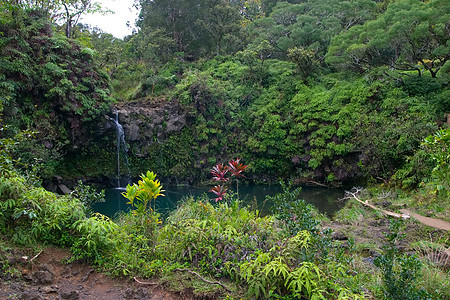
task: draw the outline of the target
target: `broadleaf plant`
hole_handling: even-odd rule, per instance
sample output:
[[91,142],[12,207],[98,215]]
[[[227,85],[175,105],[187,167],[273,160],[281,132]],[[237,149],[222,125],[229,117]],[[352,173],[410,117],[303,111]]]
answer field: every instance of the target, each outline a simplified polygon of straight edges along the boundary
[[147,171],[146,175],[142,174],[141,176],[141,180],[138,181],[138,184],[134,183],[133,185],[127,185],[126,192],[121,194],[130,201],[126,203],[136,208],[133,214],[138,215],[144,215],[148,210],[153,211],[151,204],[151,200],[155,201],[158,196],[165,196],[161,193],[165,191],[162,190],[162,186],[159,180],[156,180],[156,174],[152,172]]
[[227,184],[230,180],[229,175],[234,176],[236,179],[237,196],[239,197],[238,182],[238,178],[246,178],[242,173],[247,170],[248,166],[241,163],[239,158],[234,160],[230,160],[227,165],[222,164],[218,164],[214,166],[211,170],[211,174],[213,175],[213,180],[221,183],[220,185],[216,185],[210,191],[218,197],[214,199],[217,202],[222,200],[226,193],[228,189]]

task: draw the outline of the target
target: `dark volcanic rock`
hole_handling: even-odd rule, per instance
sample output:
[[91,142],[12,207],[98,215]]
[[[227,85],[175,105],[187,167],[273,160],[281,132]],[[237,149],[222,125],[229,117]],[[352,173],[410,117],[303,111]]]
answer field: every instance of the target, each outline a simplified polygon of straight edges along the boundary
[[59,292],[61,299],[71,300],[75,300],[80,299],[80,295],[78,290],[74,289],[64,289]]
[[45,298],[39,292],[33,291],[25,291],[27,292],[23,292],[20,296],[21,296],[20,299],[25,300],[44,300]]
[[40,269],[32,274],[32,279],[33,283],[38,284],[45,284],[52,283],[54,278],[54,274],[47,265],[43,265],[39,268]]

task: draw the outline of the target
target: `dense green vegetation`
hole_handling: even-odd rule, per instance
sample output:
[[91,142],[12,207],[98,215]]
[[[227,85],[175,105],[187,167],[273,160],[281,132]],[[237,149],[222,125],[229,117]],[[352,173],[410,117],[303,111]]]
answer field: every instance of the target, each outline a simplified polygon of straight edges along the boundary
[[[187,118],[187,124],[179,131],[168,133],[147,142],[129,141],[132,177],[136,177],[147,170],[157,170],[162,178],[176,177],[177,181],[198,182],[207,179],[206,169],[217,162],[240,156],[251,165],[251,180],[275,182],[279,177],[295,179],[299,182],[317,181],[330,185],[369,180],[389,180],[393,176],[401,184],[414,188],[431,171],[429,162],[414,157],[422,140],[443,125],[449,111],[448,68],[448,5],[440,0],[425,3],[417,0],[389,2],[359,1],[204,1],[182,0],[175,2],[161,1],[140,1],[139,32],[120,40],[99,30],[80,25],[75,27],[71,34],[76,40],[68,39],[44,17],[51,16],[53,11],[45,5],[23,5],[22,10],[13,3],[2,12],[2,98],[5,106],[4,117],[10,128],[3,133],[9,136],[21,128],[36,131],[39,137],[32,149],[20,149],[27,160],[37,157],[46,162],[41,174],[47,177],[59,173],[67,177],[96,176],[112,176],[116,173],[113,155],[107,149],[114,151],[114,133],[95,132],[96,125],[103,122],[99,116],[107,113],[113,97],[120,103],[139,101],[145,103],[173,102]],[[100,170],[89,166],[103,166]]]
[[[0,14],[0,234],[17,245],[44,243],[70,248],[74,260],[85,260],[114,275],[149,278],[156,277],[163,283],[190,289],[200,297],[294,299],[449,299],[448,265],[436,264],[448,248],[448,236],[421,227],[412,221],[389,221],[379,212],[362,207],[360,202],[350,200],[331,222],[298,197],[299,190],[287,185],[281,194],[265,199],[273,204],[274,214],[263,217],[241,204],[237,196],[216,190],[216,205],[207,198],[188,198],[164,220],[153,205],[164,192],[157,177],[192,183],[207,182],[211,166],[239,157],[248,167],[245,180],[275,183],[281,177],[297,184],[310,183],[330,185],[382,183],[387,192],[369,188],[361,197],[394,210],[405,203],[419,212],[449,220],[450,76],[450,7],[446,0],[347,1],[329,0],[286,1],[268,0],[140,0],[139,31],[123,39],[75,22],[79,15],[102,9],[93,1],[3,1]],[[72,180],[88,176],[112,178],[116,175],[115,132],[107,128],[114,108],[141,107],[146,113],[164,107],[163,121],[147,140],[127,139],[131,175],[135,178],[142,174],[138,183],[127,187],[126,196],[134,211],[112,219],[90,212],[90,204],[103,196],[81,183],[71,195],[60,196],[43,189],[41,181],[58,174]],[[181,129],[169,131],[166,116],[175,112],[186,120]],[[192,274],[222,282],[212,286],[201,280],[188,280]],[[0,271],[7,272],[9,267],[0,249]],[[152,123],[151,116],[139,115],[140,124]],[[332,230],[345,231],[346,239],[337,239]],[[377,230],[385,232],[385,236],[373,238]],[[64,6],[66,15],[57,14]]]
[[[114,222],[100,214],[91,214],[88,204],[102,196],[84,187],[77,189],[77,193],[69,196],[58,196],[43,189],[32,175],[20,175],[11,164],[8,147],[3,147],[1,159],[0,196],[2,208],[0,216],[0,233],[9,237],[11,243],[26,245],[43,243],[71,248],[73,260],[87,260],[103,270],[118,276],[157,277],[173,290],[190,288],[198,297],[265,299],[362,299],[366,298],[387,299],[446,299],[448,295],[448,274],[426,258],[444,241],[437,240],[430,244],[422,244],[415,241],[415,255],[402,254],[399,246],[402,239],[401,231],[405,221],[392,220],[386,235],[386,244],[379,250],[375,244],[370,247],[382,252],[372,264],[364,258],[365,246],[356,243],[352,237],[346,240],[335,240],[329,220],[299,198],[300,189],[284,186],[284,192],[266,199],[272,202],[274,215],[261,217],[258,212],[242,206],[232,194],[213,206],[207,196],[196,199],[188,196],[165,220],[151,208],[152,201],[158,201],[162,186],[153,173],[143,174],[138,184],[128,185],[125,196],[134,208],[130,213],[118,215]],[[384,217],[359,206],[355,211],[382,224]],[[354,202],[337,217],[354,223],[350,216],[355,213]],[[0,264],[2,273],[15,272],[3,257],[0,247]],[[219,281],[220,285],[204,284],[211,277]],[[189,280],[189,274],[198,274],[203,280]],[[2,146],[10,145],[12,140],[2,140]],[[426,285],[420,282],[424,276],[427,280]]]

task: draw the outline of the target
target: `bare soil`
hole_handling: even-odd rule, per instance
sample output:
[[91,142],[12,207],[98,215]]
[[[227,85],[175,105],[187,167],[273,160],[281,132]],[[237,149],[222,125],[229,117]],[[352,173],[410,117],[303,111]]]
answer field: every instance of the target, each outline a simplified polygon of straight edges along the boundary
[[192,299],[188,290],[184,293],[174,293],[166,290],[156,282],[142,281],[147,284],[141,284],[131,279],[115,279],[96,271],[89,265],[81,263],[65,263],[70,256],[69,252],[58,248],[50,247],[44,250],[31,262],[32,257],[24,258],[18,252],[8,258],[14,269],[18,270],[18,274],[5,275],[0,280],[0,299],[22,299],[26,300],[61,299],[67,299],[71,300],[82,299],[108,300],[113,299],[148,299],[155,300]]

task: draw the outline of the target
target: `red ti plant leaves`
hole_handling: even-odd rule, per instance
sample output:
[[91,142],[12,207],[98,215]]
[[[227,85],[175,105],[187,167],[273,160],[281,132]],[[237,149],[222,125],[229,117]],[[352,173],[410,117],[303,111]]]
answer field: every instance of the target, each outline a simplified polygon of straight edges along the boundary
[[229,171],[229,168],[226,164],[225,166],[222,164],[216,164],[211,170],[211,174],[213,174],[213,179],[217,181],[224,181],[222,182],[228,181],[229,178],[226,177],[227,172]]
[[233,177],[234,175],[236,178],[241,177],[246,177],[241,173],[243,172],[249,167],[240,163],[240,159],[239,158],[235,160],[231,160],[229,163],[229,169]]
[[242,173],[249,167],[241,163],[239,157],[238,159],[229,161],[228,165],[220,164],[215,165],[211,170],[211,174],[213,175],[213,179],[220,182],[222,184],[216,186],[209,191],[214,193],[218,197],[214,199],[217,201],[222,200],[227,191],[227,187],[225,186],[230,178],[230,174],[236,178],[236,188],[238,199],[239,195],[238,178],[245,177]]
[[227,188],[221,185],[216,185],[218,186],[215,186],[209,191],[212,192],[218,197],[214,199],[217,202],[223,200],[224,195],[226,194]]

